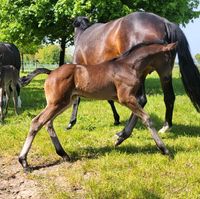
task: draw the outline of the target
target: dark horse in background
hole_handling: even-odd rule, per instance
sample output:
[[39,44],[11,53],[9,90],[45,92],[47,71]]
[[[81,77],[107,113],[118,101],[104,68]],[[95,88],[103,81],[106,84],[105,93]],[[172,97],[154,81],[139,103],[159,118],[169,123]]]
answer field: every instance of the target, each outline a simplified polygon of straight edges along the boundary
[[[172,74],[165,73],[165,69],[167,64],[172,70],[176,54],[178,54],[179,63],[182,80],[187,94],[197,111],[200,112],[200,76],[198,68],[195,65],[192,58],[187,40],[184,34],[178,25],[170,22],[166,19],[154,14],[145,12],[136,12],[107,23],[96,23],[90,26],[88,19],[85,17],[79,17],[74,21],[75,33],[75,50],[72,63],[93,65],[105,61],[109,60],[121,54],[126,51],[132,46],[144,41],[159,40],[163,40],[169,43],[178,41],[178,48],[172,52],[169,62],[166,62],[162,56],[158,58],[156,64],[160,66],[159,70],[163,70],[159,75],[164,96],[164,100],[166,108],[165,121],[163,126],[160,132],[165,132],[172,127],[172,120],[175,96],[172,84]],[[122,131],[118,133],[118,140],[115,144],[118,145],[131,135],[131,133],[137,121],[137,116],[132,114],[126,126]],[[144,107],[147,101],[145,90],[145,80],[147,73],[142,78],[142,83],[137,94],[137,99],[140,105]],[[73,111],[68,128],[69,130],[76,123],[76,119],[78,107],[80,100],[79,96],[73,107]],[[119,116],[116,111],[113,101],[109,101],[112,108],[116,124],[119,124]]]
[[[0,42],[0,67],[2,66],[9,65],[13,65],[17,70],[19,76],[21,65],[20,53],[17,47],[13,44],[8,43]],[[16,89],[17,89],[18,97],[18,107],[21,107],[21,101],[19,96],[20,94],[20,88],[19,84],[17,84]]]

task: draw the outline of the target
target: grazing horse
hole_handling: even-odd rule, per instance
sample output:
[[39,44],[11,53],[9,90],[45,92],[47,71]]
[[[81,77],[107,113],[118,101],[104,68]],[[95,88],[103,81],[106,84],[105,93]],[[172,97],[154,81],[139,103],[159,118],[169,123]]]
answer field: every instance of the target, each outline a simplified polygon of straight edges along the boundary
[[165,65],[161,71],[161,65],[157,65],[157,60],[161,57],[167,62],[172,60],[169,59],[171,55],[170,51],[176,48],[176,43],[165,45],[163,45],[163,41],[157,40],[159,41],[148,42],[142,43],[132,47],[131,49],[121,56],[112,60],[95,65],[66,64],[52,71],[45,69],[45,73],[49,73],[49,75],[45,82],[45,86],[44,87],[47,104],[46,108],[32,120],[29,132],[19,157],[19,161],[25,170],[29,168],[27,161],[27,156],[32,144],[33,140],[40,129],[45,125],[53,143],[57,153],[66,160],[69,160],[69,157],[61,145],[59,141],[53,126],[53,120],[61,113],[69,107],[77,96],[102,100],[114,100],[130,109],[133,113],[139,117],[149,130],[157,146],[163,154],[169,154],[168,150],[158,135],[149,116],[139,104],[137,98],[138,90],[141,86],[143,78],[151,71],[156,70],[160,76],[163,72],[167,75],[172,73],[172,68]]
[[[155,63],[160,66],[159,70],[162,70],[160,77],[161,84],[164,95],[164,100],[166,108],[165,121],[163,126],[159,132],[165,132],[172,127],[172,120],[175,97],[172,82],[172,73],[165,74],[166,63],[171,69],[173,68],[176,53],[177,51],[179,62],[181,75],[184,86],[187,93],[198,112],[200,111],[200,75],[198,69],[195,65],[189,50],[189,46],[186,37],[180,28],[175,24],[170,22],[166,19],[154,14],[145,12],[135,12],[119,19],[105,23],[96,23],[90,26],[88,19],[85,17],[79,17],[74,21],[75,31],[75,50],[73,58],[73,63],[91,65],[100,63],[100,62],[109,60],[121,54],[126,51],[132,46],[145,41],[160,39],[160,40],[164,40],[169,43],[178,41],[178,48],[171,53],[170,62],[165,63],[162,56]],[[123,131],[118,133],[118,142],[115,144],[119,144],[129,137],[137,121],[137,116],[133,115],[132,114],[127,125]],[[145,90],[145,78],[143,78],[142,83],[138,91],[138,101],[141,106],[144,107],[147,101]],[[76,119],[80,97],[74,102],[73,111],[68,128],[69,130],[76,123]],[[119,123],[119,116],[117,113],[113,102],[109,101],[112,108],[116,124]]]
[[[0,45],[0,67],[7,65],[12,65],[18,70],[18,76],[20,71],[21,65],[20,53],[18,49],[14,44],[6,43],[1,42]],[[18,107],[21,107],[20,91],[20,87],[18,83],[16,88],[18,96]]]
[[[3,121],[7,113],[8,108],[8,104],[10,99],[11,94],[13,95],[13,99],[15,111],[16,115],[18,115],[17,106],[18,99],[17,96],[17,92],[16,87],[17,89],[17,84],[19,84],[19,71],[12,65],[8,65],[4,66],[1,66],[0,69],[0,116],[1,121]],[[3,97],[4,93],[6,94],[6,98],[5,113],[3,113]]]

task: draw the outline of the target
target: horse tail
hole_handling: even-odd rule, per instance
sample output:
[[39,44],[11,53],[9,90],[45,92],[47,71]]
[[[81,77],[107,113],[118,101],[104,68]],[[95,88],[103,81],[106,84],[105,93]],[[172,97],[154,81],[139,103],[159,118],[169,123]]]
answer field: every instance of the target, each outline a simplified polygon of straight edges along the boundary
[[190,52],[189,45],[185,35],[178,25],[171,23],[167,22],[169,23],[166,23],[166,27],[168,34],[168,41],[173,42],[178,41],[177,51],[180,69],[181,76],[184,87],[186,92],[197,111],[200,112],[200,73],[198,69],[193,60],[192,56]]
[[44,68],[38,68],[28,74],[27,76],[22,76],[24,77],[19,78],[20,85],[23,87],[27,85],[31,82],[33,78],[40,74],[50,74],[52,71],[48,69]]

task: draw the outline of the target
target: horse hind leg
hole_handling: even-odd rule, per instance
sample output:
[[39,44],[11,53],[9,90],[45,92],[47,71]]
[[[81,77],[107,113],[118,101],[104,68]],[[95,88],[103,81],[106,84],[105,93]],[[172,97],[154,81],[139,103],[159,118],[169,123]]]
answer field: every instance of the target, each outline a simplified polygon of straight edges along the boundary
[[12,89],[13,96],[13,100],[15,112],[16,115],[18,115],[18,107],[17,109],[18,105],[18,97],[16,88],[16,84],[12,83],[11,87]]
[[[118,96],[119,102],[129,108],[137,117],[141,118],[142,121],[150,131],[153,138],[158,148],[163,154],[168,155],[169,155],[169,152],[165,145],[159,136],[156,130],[153,126],[153,122],[151,120],[149,116],[142,108],[138,103],[135,97],[133,96],[128,95],[124,96],[119,94]],[[124,93],[123,91],[122,93]]]
[[[36,135],[41,128],[48,122],[55,118],[60,112],[64,107],[60,105],[48,105],[40,114],[33,119],[31,124],[29,132],[22,149],[19,156],[19,161],[22,166],[25,170],[29,170],[29,166],[27,160],[27,156],[30,149],[33,141]],[[51,132],[52,136],[54,136],[53,132],[52,134]],[[58,141],[54,142],[57,143],[57,142]],[[63,153],[64,155],[64,152]]]
[[170,76],[161,78],[161,85],[163,90],[164,96],[164,100],[166,108],[165,121],[163,126],[159,131],[160,133],[164,133],[170,130],[172,126],[172,122],[173,112],[174,106],[175,96],[172,83],[172,79],[171,74]]
[[53,126],[53,121],[51,120],[46,124],[46,128],[49,134],[55,149],[57,154],[63,158],[63,160],[68,161],[70,160],[70,158],[66,152],[64,150],[57,136]]
[[[116,134],[118,137],[116,142],[115,145],[116,146],[120,145],[121,143],[129,137],[130,137],[131,134],[138,120],[138,117],[132,113],[126,125],[123,130],[119,132]],[[143,81],[137,93],[137,100],[141,107],[144,107],[147,102],[147,97],[146,99],[144,80]]]

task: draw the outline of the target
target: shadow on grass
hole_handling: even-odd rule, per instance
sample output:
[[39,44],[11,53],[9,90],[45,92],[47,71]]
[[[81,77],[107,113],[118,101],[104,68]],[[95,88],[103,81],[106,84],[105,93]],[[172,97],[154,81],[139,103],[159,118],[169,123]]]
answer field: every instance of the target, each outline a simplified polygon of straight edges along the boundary
[[[78,161],[78,160],[89,159],[96,159],[107,154],[112,152],[115,151],[125,154],[155,154],[159,153],[159,151],[156,147],[156,146],[147,145],[144,147],[136,147],[131,145],[127,145],[125,146],[121,146],[116,148],[113,146],[114,147],[109,146],[101,147],[88,147],[82,148],[82,149],[86,155],[81,155],[79,150],[70,153],[70,159],[71,157],[70,163],[74,163]],[[64,162],[64,160],[60,159],[58,160],[56,160],[51,163],[43,163],[37,166],[30,166],[30,171],[38,170],[55,166],[60,164]],[[174,152],[173,149],[168,148],[171,152],[171,153],[175,154],[175,150]],[[168,156],[165,157],[170,159],[172,159]],[[162,156],[161,152],[160,155]]]
[[[130,155],[139,154],[145,154],[147,155],[160,153],[161,157],[162,156],[161,152],[157,149],[156,144],[155,146],[149,145],[144,146],[146,147],[136,147],[132,145],[124,145],[116,147],[109,146],[101,147],[95,148],[97,147],[88,147],[82,148],[82,149],[86,155],[81,155],[77,152],[75,151],[71,152],[70,157],[71,155],[71,160],[72,162],[76,162],[77,160],[81,160],[86,158],[89,159],[96,159],[100,157],[110,153],[114,151],[118,152],[121,154],[132,154]],[[175,155],[176,155],[176,151],[174,149],[167,146],[167,147],[170,152],[170,156],[165,155],[165,157],[171,159],[169,160],[173,160]]]
[[39,170],[45,168],[53,167],[54,166],[59,165],[64,162],[62,161],[64,160],[55,160],[54,162],[50,163],[43,164],[36,166],[31,166],[33,167],[30,166],[29,170],[30,168],[30,172],[37,170]]

